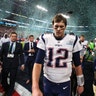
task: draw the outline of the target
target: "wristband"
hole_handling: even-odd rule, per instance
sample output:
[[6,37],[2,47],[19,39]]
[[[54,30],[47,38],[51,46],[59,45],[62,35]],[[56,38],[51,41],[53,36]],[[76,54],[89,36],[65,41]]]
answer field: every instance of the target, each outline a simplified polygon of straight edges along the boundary
[[82,75],[78,75],[77,78],[77,85],[79,86],[83,86],[84,84],[84,78],[83,73]]

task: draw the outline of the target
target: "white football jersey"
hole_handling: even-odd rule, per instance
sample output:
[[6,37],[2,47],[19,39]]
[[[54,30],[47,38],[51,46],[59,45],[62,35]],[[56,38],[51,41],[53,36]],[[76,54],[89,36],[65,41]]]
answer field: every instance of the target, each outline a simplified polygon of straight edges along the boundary
[[88,43],[88,41],[86,40],[83,42],[81,42],[82,50],[80,52],[80,56],[84,56],[85,55]]
[[[72,69],[72,63],[71,65],[72,59],[72,53],[76,52],[81,50],[82,48],[79,42],[79,39],[77,39],[77,43],[76,41],[74,48],[73,45],[75,41],[76,37],[77,36],[69,35],[70,34],[65,35],[65,36],[62,40],[58,40],[54,37],[53,33],[51,34],[45,34],[41,36],[39,41],[37,45],[37,47],[43,50],[45,50],[46,54],[44,65],[44,76],[49,80],[56,83],[60,83],[65,82],[69,80],[70,80],[71,73]],[[41,55],[42,57],[42,54]]]

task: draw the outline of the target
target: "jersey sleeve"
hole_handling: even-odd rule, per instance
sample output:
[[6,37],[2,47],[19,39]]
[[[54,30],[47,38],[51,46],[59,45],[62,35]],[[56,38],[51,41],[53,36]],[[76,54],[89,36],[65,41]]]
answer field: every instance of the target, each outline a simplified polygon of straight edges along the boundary
[[44,34],[42,34],[39,38],[39,43],[38,41],[37,47],[40,49],[45,50],[45,41]]
[[82,47],[79,41],[79,38],[76,38],[78,39],[74,41],[76,42],[73,48],[73,53],[77,52],[82,50]]
[[[35,61],[35,63],[43,64],[44,63],[45,51],[41,49],[38,49],[37,55]],[[42,54],[42,55],[41,56],[41,54]]]
[[73,53],[73,58],[74,64],[76,67],[80,65],[81,65],[80,58],[80,51]]

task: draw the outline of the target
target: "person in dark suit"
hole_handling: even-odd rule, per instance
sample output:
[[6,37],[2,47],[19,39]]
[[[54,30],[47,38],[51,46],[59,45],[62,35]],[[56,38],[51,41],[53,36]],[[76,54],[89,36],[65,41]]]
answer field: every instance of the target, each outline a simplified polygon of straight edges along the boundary
[[[5,91],[5,92],[4,96],[12,96],[12,95],[14,91],[14,87],[16,78],[17,70],[20,63],[21,65],[21,70],[24,70],[24,59],[22,46],[21,44],[17,42],[17,34],[16,32],[12,32],[10,35],[10,40],[9,42],[3,43],[0,53],[0,58],[3,64],[2,65],[2,85]],[[9,84],[7,81],[8,74],[9,76],[10,74],[9,79]]]
[[26,65],[25,70],[27,67],[28,79],[26,82],[27,85],[31,80],[32,76],[32,71],[35,59],[37,51],[36,42],[34,42],[34,37],[35,36],[31,35],[29,37],[29,42],[25,43],[24,49],[25,57],[27,58],[26,61]]

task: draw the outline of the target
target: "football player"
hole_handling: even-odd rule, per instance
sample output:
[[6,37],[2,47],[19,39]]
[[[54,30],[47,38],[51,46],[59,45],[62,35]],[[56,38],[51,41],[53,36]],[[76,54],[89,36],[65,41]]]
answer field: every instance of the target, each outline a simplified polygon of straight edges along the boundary
[[[71,96],[71,89],[70,78],[72,70],[72,62],[73,60],[76,68],[77,81],[77,85],[78,83],[77,91],[79,95],[83,92],[84,88],[83,89],[84,81],[84,77],[83,77],[81,65],[80,60],[80,51],[82,48],[79,41],[78,37],[73,35],[68,35],[70,34],[65,35],[64,31],[65,31],[67,25],[67,21],[66,18],[64,18],[62,14],[58,14],[56,15],[55,15],[52,21],[53,28],[54,32],[51,34],[47,34],[41,35],[40,39],[37,45],[38,49],[38,51],[37,58],[36,58],[33,70],[32,81],[32,96],[67,96]],[[44,89],[44,95],[43,94],[39,88],[39,79],[41,71],[42,66],[44,66],[44,81],[43,79]],[[44,62],[44,65],[43,64]]]

